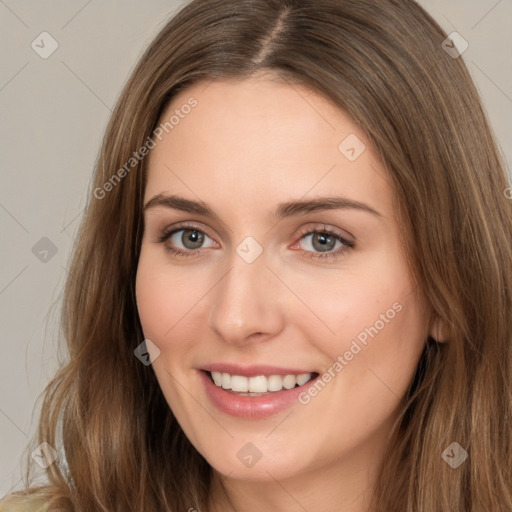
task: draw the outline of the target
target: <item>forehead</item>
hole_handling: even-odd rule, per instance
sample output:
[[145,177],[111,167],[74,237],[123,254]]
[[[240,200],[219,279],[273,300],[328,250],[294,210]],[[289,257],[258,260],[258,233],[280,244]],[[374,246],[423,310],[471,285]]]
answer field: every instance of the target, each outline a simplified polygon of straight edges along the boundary
[[220,80],[199,82],[179,92],[168,106],[160,120],[160,126],[168,126],[150,154],[149,171],[145,199],[166,191],[189,196],[194,195],[209,203],[214,203],[216,197],[220,203],[236,191],[237,198],[231,197],[231,204],[248,207],[258,198],[259,202],[291,200],[301,197],[339,193],[354,199],[379,204],[385,215],[391,212],[391,191],[386,174],[381,163],[361,130],[344,112],[323,96],[303,86],[276,81],[268,77],[257,76],[242,80]]

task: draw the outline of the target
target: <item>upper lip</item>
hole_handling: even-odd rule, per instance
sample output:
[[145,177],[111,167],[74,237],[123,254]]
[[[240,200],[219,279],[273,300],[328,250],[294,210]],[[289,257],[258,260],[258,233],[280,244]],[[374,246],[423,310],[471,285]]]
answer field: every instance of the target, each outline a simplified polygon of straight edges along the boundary
[[241,366],[241,365],[226,363],[214,363],[202,366],[201,369],[205,371],[227,373],[231,375],[237,375],[249,377],[264,375],[298,375],[308,373],[317,373],[313,371],[295,368],[287,368],[260,364],[260,365]]

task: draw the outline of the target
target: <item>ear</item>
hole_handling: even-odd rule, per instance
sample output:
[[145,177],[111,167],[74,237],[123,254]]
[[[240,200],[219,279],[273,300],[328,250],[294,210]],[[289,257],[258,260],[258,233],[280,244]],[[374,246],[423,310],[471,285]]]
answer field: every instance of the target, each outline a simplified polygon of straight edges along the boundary
[[434,321],[430,332],[430,336],[436,341],[442,343],[448,341],[448,330],[444,322],[441,319],[437,318]]

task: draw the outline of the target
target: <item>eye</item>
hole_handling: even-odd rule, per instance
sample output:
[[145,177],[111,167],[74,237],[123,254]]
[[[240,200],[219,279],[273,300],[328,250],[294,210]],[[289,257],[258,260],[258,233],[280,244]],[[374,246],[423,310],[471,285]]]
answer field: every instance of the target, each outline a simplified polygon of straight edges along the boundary
[[[340,257],[356,245],[339,233],[325,226],[313,229],[304,230],[298,243],[301,246],[300,251],[305,257],[318,260]],[[219,246],[204,231],[193,225],[186,224],[165,229],[160,232],[156,241],[160,243],[165,243],[165,250],[178,257],[185,257],[196,256],[201,252],[200,249]],[[206,241],[209,245],[204,245]]]
[[[199,252],[198,249],[215,246],[216,244],[205,232],[192,225],[186,225],[164,230],[159,234],[157,242],[162,243],[166,243],[165,246],[166,250],[175,255],[184,257],[193,256]],[[206,246],[202,245],[208,240],[210,240],[210,244]]]
[[354,243],[348,240],[341,234],[325,226],[324,227],[309,230],[302,235],[299,243],[303,241],[301,251],[305,257],[322,260],[328,258],[333,258],[341,256],[354,247]]

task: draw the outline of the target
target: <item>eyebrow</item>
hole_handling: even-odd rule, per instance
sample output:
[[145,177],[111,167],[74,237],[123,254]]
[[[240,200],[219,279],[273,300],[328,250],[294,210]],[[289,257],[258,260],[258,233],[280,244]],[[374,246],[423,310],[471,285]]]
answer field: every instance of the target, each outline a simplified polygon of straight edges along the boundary
[[[275,221],[281,220],[287,217],[302,215],[309,213],[314,212],[338,209],[353,209],[369,213],[379,217],[384,217],[378,211],[365,203],[338,196],[332,196],[328,197],[322,197],[309,200],[299,200],[279,203],[273,215]],[[205,203],[201,201],[195,201],[183,198],[177,195],[157,194],[150,199],[143,207],[143,212],[156,207],[163,207],[200,215],[209,218],[217,217],[212,209]]]

